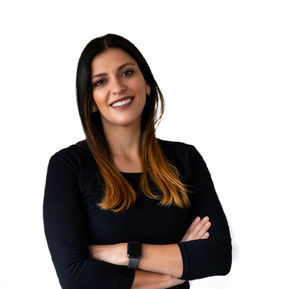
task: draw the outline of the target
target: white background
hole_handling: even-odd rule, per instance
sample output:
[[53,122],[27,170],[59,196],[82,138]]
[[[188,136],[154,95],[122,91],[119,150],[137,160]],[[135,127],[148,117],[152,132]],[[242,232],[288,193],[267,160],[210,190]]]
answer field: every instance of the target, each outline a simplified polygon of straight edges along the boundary
[[97,1],[2,1],[0,7],[1,51],[0,55],[1,99],[0,111],[1,125],[0,266],[0,288],[7,289],[39,288],[48,289],[60,289],[45,239],[42,218],[42,204],[47,162],[53,153],[84,138],[75,99],[75,77],[77,62],[82,49],[92,39],[110,32],[125,36],[138,47],[148,62],[165,98],[166,111],[156,133],[159,138],[194,144],[207,163],[229,223],[233,240],[233,264],[229,275],[212,277],[191,281],[191,288],[219,289],[254,288],[274,289],[279,288],[300,288],[299,273],[299,194],[300,144],[299,139],[300,53],[300,1],[293,0],[209,1]]

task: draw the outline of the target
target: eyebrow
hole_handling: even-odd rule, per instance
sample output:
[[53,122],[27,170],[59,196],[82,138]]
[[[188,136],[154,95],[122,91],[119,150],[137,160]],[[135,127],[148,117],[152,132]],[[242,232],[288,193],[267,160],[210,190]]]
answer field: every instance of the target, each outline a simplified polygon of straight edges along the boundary
[[[128,63],[125,63],[118,67],[117,71],[119,71],[123,68],[128,65],[135,65],[135,64],[131,62],[126,62]],[[93,76],[91,77],[94,78],[107,75],[107,73],[99,73]]]

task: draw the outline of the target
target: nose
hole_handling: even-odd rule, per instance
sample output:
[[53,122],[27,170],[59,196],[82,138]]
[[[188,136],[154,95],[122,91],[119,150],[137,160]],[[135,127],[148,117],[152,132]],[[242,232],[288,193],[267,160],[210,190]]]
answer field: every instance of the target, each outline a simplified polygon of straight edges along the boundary
[[113,80],[112,78],[111,85],[111,90],[113,94],[118,94],[122,93],[125,89],[125,87],[123,83],[118,78],[114,78]]

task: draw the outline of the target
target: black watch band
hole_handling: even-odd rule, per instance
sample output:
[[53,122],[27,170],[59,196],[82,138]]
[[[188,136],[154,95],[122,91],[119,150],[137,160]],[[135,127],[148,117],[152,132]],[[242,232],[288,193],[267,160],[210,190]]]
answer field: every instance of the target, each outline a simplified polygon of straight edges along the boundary
[[129,260],[128,267],[134,269],[136,269],[138,267],[139,261],[141,259],[129,258]]
[[127,251],[127,256],[129,259],[128,267],[133,269],[137,268],[142,255],[141,253],[142,245],[140,242],[130,241],[128,242]]

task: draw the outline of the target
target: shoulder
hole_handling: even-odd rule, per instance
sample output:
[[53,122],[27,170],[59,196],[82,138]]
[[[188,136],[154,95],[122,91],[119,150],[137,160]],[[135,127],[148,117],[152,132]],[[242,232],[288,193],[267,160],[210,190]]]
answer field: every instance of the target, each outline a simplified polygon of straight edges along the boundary
[[157,138],[165,156],[174,163],[182,167],[186,170],[186,169],[191,167],[198,166],[205,167],[206,165],[201,153],[198,150],[195,145],[184,142],[177,141],[165,140]]
[[77,157],[83,155],[89,155],[90,153],[87,143],[86,139],[84,139],[76,142],[70,145],[63,147],[52,154],[51,157],[54,156],[70,157]]
[[157,138],[160,145],[164,153],[170,156],[174,156],[179,155],[184,156],[188,156],[188,153],[189,155],[191,151],[195,149],[195,147],[191,144],[184,142],[177,141],[165,140],[158,138]]
[[73,160],[78,159],[89,156],[91,156],[91,153],[87,144],[87,143],[86,139],[75,142],[75,143],[72,144],[61,148],[55,152],[51,155],[51,158],[61,157],[62,158]]
[[75,143],[72,144],[61,148],[50,155],[49,164],[53,167],[58,167],[62,166],[67,167],[73,171],[77,174],[80,169],[84,166],[84,164],[91,160],[92,160],[92,155],[87,144],[86,139],[75,142]]
[[164,154],[168,159],[170,161],[178,167],[185,171],[189,171],[193,162],[194,159],[200,157],[202,160],[202,157],[194,145],[185,142],[177,141],[165,140],[157,138],[159,142],[161,148]]

